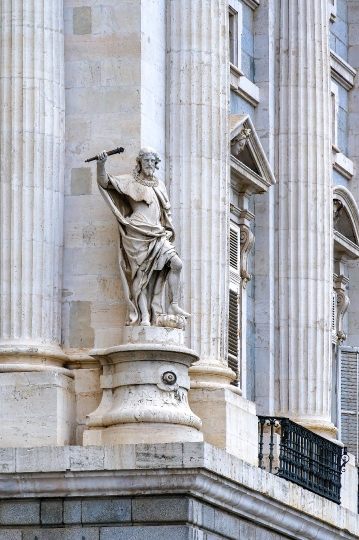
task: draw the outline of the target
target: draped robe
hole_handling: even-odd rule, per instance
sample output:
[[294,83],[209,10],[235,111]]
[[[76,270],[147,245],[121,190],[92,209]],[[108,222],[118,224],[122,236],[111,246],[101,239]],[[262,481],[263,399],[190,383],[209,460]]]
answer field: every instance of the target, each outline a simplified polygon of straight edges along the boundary
[[128,308],[128,312],[126,324],[132,325],[141,324],[141,315],[138,304],[140,294],[145,292],[152,323],[160,313],[164,313],[163,298],[163,289],[170,267],[168,263],[177,254],[172,242],[175,236],[170,216],[170,204],[165,185],[160,180],[156,187],[145,186],[134,179],[132,175],[113,176],[107,173],[108,187],[104,188],[99,185],[100,192],[116,217],[119,225],[119,266]]

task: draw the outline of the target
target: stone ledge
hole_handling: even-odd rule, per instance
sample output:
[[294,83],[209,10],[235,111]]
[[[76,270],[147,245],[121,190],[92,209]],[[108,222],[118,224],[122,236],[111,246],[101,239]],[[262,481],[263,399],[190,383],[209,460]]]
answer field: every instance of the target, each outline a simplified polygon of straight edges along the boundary
[[355,539],[359,534],[359,516],[319,496],[238,459],[223,451],[204,443],[175,443],[155,445],[132,445],[93,447],[48,447],[4,449],[0,452],[1,460],[8,472],[0,474],[3,498],[89,497],[97,497],[186,493],[210,504],[214,504],[238,516],[296,539],[334,540],[340,538]]

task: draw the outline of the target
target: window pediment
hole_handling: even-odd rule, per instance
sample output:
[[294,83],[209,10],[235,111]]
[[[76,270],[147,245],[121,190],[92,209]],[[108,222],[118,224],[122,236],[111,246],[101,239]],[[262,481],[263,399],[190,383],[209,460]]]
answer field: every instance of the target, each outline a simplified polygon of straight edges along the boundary
[[245,191],[254,194],[267,192],[270,186],[276,183],[275,178],[249,114],[243,115],[231,115],[231,153],[230,157],[231,169],[231,176]]

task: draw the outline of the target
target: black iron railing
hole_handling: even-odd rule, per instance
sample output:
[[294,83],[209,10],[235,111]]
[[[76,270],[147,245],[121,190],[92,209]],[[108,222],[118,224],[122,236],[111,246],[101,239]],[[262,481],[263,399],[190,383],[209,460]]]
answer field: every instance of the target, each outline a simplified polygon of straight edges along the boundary
[[340,504],[341,475],[349,458],[346,449],[320,436],[284,417],[273,417],[259,416],[260,435],[259,442],[259,467],[299,485],[336,503]]

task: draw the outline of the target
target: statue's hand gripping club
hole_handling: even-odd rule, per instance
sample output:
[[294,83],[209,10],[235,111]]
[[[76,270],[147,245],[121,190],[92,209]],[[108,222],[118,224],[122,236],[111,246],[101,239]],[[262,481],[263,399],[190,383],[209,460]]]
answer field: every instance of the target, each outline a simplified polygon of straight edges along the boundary
[[85,163],[97,160],[100,160],[99,156],[105,155],[106,157],[106,158],[100,158],[105,160],[106,162],[107,157],[108,156],[116,154],[119,154],[125,151],[123,147],[118,147],[118,148],[105,152],[107,151],[103,151],[98,154],[97,155],[86,160],[85,159]]

